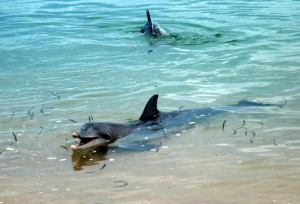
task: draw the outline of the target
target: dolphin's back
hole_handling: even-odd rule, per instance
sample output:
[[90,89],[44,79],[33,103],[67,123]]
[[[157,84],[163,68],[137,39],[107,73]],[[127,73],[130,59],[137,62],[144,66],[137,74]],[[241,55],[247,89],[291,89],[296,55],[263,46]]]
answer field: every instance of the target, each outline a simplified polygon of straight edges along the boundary
[[211,108],[197,108],[199,109],[177,110],[179,111],[165,112],[161,112],[158,121],[159,119],[162,126],[162,127],[168,131],[173,132],[178,132],[178,130],[190,129],[191,128],[195,126],[195,124],[198,124],[207,119],[205,118],[224,112],[223,110],[218,110]]
[[155,37],[168,36],[168,34],[164,29],[160,27],[152,21],[151,16],[149,10],[146,10],[147,18],[147,22],[143,27],[141,30],[141,32],[145,34],[145,35],[149,35]]

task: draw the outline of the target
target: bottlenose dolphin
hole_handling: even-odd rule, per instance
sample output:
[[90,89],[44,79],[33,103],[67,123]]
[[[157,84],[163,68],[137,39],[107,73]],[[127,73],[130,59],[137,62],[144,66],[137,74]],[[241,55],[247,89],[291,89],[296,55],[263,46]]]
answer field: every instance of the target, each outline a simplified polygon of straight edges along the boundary
[[152,36],[155,37],[167,36],[168,34],[164,29],[160,27],[152,21],[149,10],[146,10],[147,16],[147,23],[142,27],[141,32],[145,34],[146,35]]
[[224,106],[184,110],[180,110],[169,112],[162,112],[157,109],[157,105],[158,95],[153,95],[147,103],[138,121],[129,123],[90,122],[85,123],[81,128],[79,133],[72,133],[72,137],[81,139],[79,143],[71,146],[71,150],[80,150],[102,146],[103,147],[121,147],[131,149],[136,149],[143,150],[143,148],[148,149],[154,145],[148,144],[152,139],[167,137],[167,134],[172,133],[180,132],[180,131],[194,127],[196,123],[200,123],[206,119],[204,118],[230,110],[234,110],[240,108],[254,106],[274,106],[283,107],[286,103],[282,105],[258,103],[245,100],[240,100],[237,104]]

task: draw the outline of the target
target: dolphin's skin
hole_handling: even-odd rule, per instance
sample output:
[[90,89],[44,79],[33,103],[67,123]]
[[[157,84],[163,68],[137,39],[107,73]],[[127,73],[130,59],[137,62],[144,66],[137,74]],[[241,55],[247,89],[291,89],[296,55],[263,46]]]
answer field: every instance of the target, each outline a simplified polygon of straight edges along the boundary
[[145,35],[154,36],[152,37],[157,37],[168,36],[168,34],[164,29],[160,27],[152,21],[149,10],[146,10],[147,16],[147,23],[142,27],[141,32],[145,34]]
[[117,123],[93,122],[85,123],[81,128],[79,133],[73,133],[72,136],[81,140],[77,145],[71,145],[71,150],[80,150],[102,146],[112,146],[143,150],[143,147],[147,149],[152,146],[147,144],[149,138],[152,140],[156,138],[167,137],[165,134],[178,132],[192,127],[197,123],[199,123],[207,117],[227,111],[250,106],[276,106],[283,107],[286,103],[281,105],[257,103],[244,100],[239,101],[238,104],[234,105],[206,108],[202,108],[186,110],[180,110],[169,112],[162,112],[157,109],[157,105],[158,95],[153,95],[149,100],[145,107],[143,112],[138,121],[131,123]]

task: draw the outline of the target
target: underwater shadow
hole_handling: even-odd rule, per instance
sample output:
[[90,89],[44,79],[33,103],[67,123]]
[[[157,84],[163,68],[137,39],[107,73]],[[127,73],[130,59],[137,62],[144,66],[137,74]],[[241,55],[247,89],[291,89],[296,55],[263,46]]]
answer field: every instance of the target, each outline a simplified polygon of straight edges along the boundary
[[98,165],[99,163],[99,161],[106,160],[107,158],[108,147],[99,147],[97,148],[79,151],[74,151],[72,155],[71,156],[73,169],[74,171],[78,171],[83,170],[83,167],[86,166],[91,166]]
[[154,150],[158,151],[160,147],[162,142],[158,145],[155,145],[138,142],[134,142],[130,144],[126,144],[126,146],[122,147],[111,147],[103,146],[89,149],[85,150],[73,151],[71,157],[73,169],[75,171],[79,171],[83,170],[85,166],[93,166],[98,165],[100,161],[108,160],[108,154],[112,152],[112,151],[117,153],[118,154],[132,153],[139,152],[145,152],[149,151]]

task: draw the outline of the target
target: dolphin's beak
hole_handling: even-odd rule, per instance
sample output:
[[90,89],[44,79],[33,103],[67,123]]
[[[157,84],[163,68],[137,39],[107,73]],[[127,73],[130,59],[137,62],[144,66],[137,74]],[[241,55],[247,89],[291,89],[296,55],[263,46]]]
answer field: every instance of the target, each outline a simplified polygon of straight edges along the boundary
[[71,145],[71,149],[74,151],[79,149],[79,145]]
[[74,132],[72,133],[72,137],[76,138],[80,138],[80,135]]
[[[74,132],[73,132],[71,136],[74,138],[80,138],[80,135]],[[78,149],[79,145],[71,145],[71,148],[73,151]]]
[[73,132],[75,133],[72,133],[72,137],[75,138],[79,138],[80,140],[80,142],[79,143],[75,145],[71,145],[71,147],[70,148],[75,151],[76,150],[86,149],[91,147],[95,147],[101,145],[102,145],[110,141],[102,138],[94,137],[88,138],[82,137],[77,133]]

